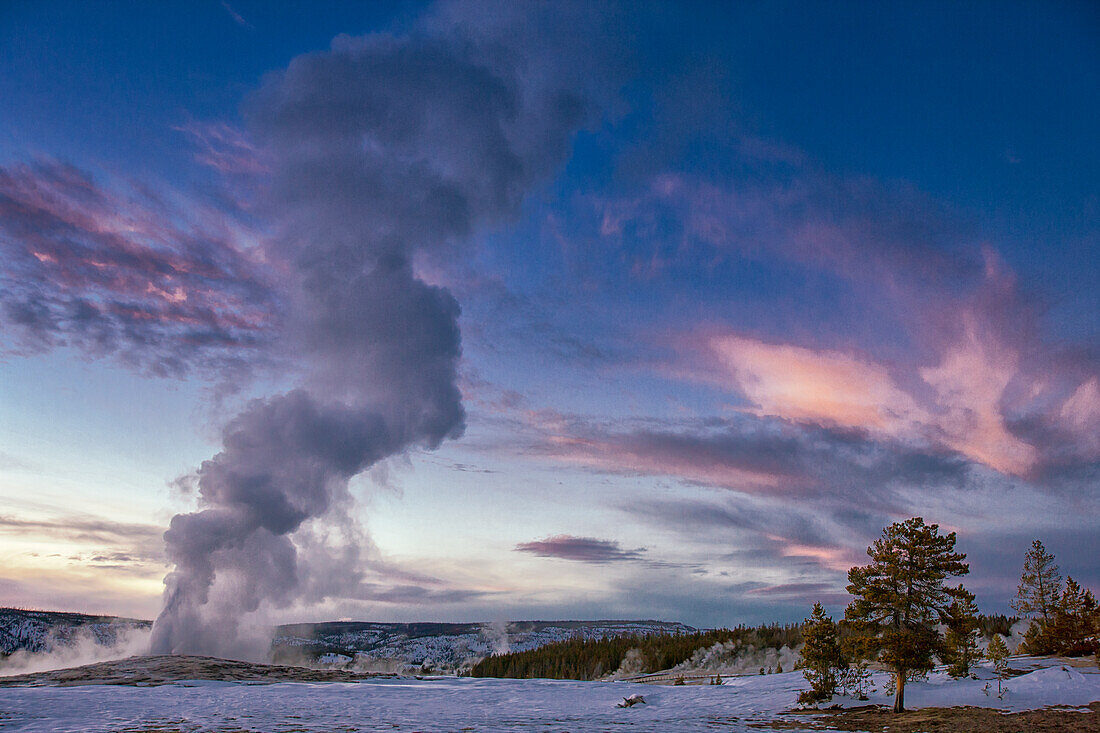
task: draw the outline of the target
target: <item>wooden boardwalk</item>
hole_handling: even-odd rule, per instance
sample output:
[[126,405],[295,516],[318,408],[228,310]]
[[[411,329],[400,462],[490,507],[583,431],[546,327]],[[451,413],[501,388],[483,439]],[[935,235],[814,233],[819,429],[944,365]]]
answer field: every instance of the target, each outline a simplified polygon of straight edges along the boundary
[[[719,673],[683,673],[666,671],[621,678],[621,681],[655,684],[672,684],[681,676],[686,684],[709,684]],[[723,679],[733,676],[744,676],[742,675],[725,675]]]

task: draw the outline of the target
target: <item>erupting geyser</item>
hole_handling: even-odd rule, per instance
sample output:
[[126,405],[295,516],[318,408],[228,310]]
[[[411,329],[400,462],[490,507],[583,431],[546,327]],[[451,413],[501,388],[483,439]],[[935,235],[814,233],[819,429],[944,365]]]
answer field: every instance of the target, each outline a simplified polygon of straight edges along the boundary
[[330,51],[297,57],[285,71],[271,77],[245,104],[246,119],[272,173],[266,210],[278,224],[278,234],[266,245],[270,260],[285,265],[288,320],[281,343],[301,369],[300,387],[284,394],[252,402],[223,429],[223,450],[197,469],[199,511],[174,516],[164,539],[174,568],[166,578],[165,605],[153,628],[152,652],[254,657],[266,654],[266,639],[247,639],[240,626],[246,613],[316,600],[356,586],[362,575],[353,563],[305,564],[301,529],[308,520],[347,524],[348,480],[381,459],[412,447],[433,448],[464,431],[464,414],[455,378],[460,349],[457,302],[446,289],[423,283],[413,270],[417,252],[454,247],[480,228],[515,212],[527,188],[563,158],[585,105],[521,63],[521,55],[500,45],[424,31],[404,37],[337,38]]

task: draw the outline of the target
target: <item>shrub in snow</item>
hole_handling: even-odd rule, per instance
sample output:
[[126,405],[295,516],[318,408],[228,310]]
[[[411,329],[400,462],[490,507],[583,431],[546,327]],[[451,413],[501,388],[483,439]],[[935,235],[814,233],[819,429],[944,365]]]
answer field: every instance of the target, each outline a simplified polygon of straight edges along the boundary
[[820,603],[815,603],[811,615],[803,624],[802,633],[804,643],[798,665],[810,686],[810,690],[802,692],[799,696],[799,702],[811,704],[830,699],[837,689],[837,670],[846,666],[843,662],[835,623],[826,614]]
[[1003,639],[999,634],[995,634],[991,640],[986,653],[988,658],[992,663],[997,674],[998,688],[998,697],[1001,698],[1006,690],[1002,690],[1002,681],[1007,675],[1007,666],[1008,650]]

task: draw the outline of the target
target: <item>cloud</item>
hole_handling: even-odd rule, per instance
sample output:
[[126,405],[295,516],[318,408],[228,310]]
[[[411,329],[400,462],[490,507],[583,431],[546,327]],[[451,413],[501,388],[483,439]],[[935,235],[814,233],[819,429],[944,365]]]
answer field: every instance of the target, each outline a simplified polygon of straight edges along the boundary
[[[627,260],[631,274],[648,280],[660,274],[704,273],[745,260],[770,264],[777,260],[815,270],[822,270],[886,293],[901,288],[916,297],[923,286],[949,292],[981,276],[983,264],[979,253],[971,247],[973,235],[927,196],[903,184],[890,185],[864,178],[840,178],[822,174],[796,155],[788,154],[779,167],[767,167],[762,174],[727,183],[718,183],[675,170],[652,172],[639,189],[616,196],[599,195],[589,198],[601,239]],[[742,146],[749,150],[760,147],[765,141],[748,136]]]
[[232,176],[258,176],[270,172],[263,159],[262,151],[240,130],[226,122],[214,122],[202,123],[193,121],[174,128],[187,135],[195,145],[197,149],[194,156],[195,161],[222,174]]
[[182,376],[196,370],[209,376],[244,369],[270,341],[279,310],[278,301],[246,232],[226,214],[186,201],[177,206],[143,188],[123,191],[102,184],[86,172],[51,159],[0,167],[0,252],[6,261],[0,276],[0,321],[5,327],[7,347],[37,351],[69,345],[92,357],[111,357],[136,369],[162,376]]
[[885,367],[854,355],[832,350],[818,350],[787,344],[772,344],[731,333],[720,333],[706,338],[702,348],[713,356],[717,369],[709,378],[717,386],[737,389],[750,400],[758,414],[783,417],[794,420],[821,421],[845,427],[875,430],[890,434],[902,433],[920,413],[915,400],[895,384]]
[[513,550],[535,555],[540,557],[561,559],[580,562],[599,564],[622,561],[635,561],[644,558],[645,548],[629,550],[621,548],[618,542],[587,537],[579,537],[568,535],[556,535],[539,540],[517,544]]
[[[919,444],[938,444],[1004,473],[1026,476],[1039,460],[1038,450],[1011,433],[1001,407],[1008,387],[1019,371],[1017,355],[997,342],[979,337],[972,319],[963,316],[969,324],[960,341],[946,348],[939,364],[915,370],[924,383],[924,392],[902,390],[885,366],[868,357],[830,350],[819,350],[787,344],[772,344],[734,333],[721,333],[697,338],[698,345],[681,358],[682,374],[723,388],[746,398],[755,414],[798,422],[862,430],[882,437]],[[711,367],[698,368],[709,360]]]
[[968,321],[962,341],[946,349],[939,366],[919,369],[920,376],[935,392],[939,410],[934,423],[943,436],[944,442],[971,457],[1001,472],[1016,475],[1026,475],[1040,458],[1037,449],[1011,434],[1007,428],[1001,405],[1006,389],[1019,372],[1018,355],[997,343],[980,338],[974,323]]
[[799,601],[803,602],[808,598],[812,598],[824,603],[833,604],[840,604],[845,603],[851,598],[846,592],[839,590],[835,584],[815,582],[795,582],[756,587],[746,591],[746,595],[778,600]]
[[[135,547],[150,547],[159,550],[159,542],[164,528],[155,525],[119,522],[90,515],[71,515],[52,518],[26,518],[9,515],[0,515],[0,532],[17,534],[25,536],[38,535],[61,541],[90,543],[131,545]],[[147,553],[142,553],[145,559],[149,559]]]
[[[674,351],[673,358],[655,357],[649,365],[664,376],[716,386],[735,397],[730,407],[785,420],[857,429],[891,440],[954,451],[1004,474],[1034,478],[1045,471],[1079,470],[1100,458],[1088,386],[1100,375],[1100,357],[1094,349],[1053,341],[1045,336],[1043,298],[1021,285],[991,245],[981,245],[972,224],[945,205],[906,186],[865,179],[832,177],[792,158],[754,175],[719,183],[678,171],[653,172],[641,190],[587,199],[597,215],[598,246],[575,248],[588,266],[623,266],[658,289],[685,280],[694,284],[704,305],[697,312],[726,315],[673,317],[648,340],[654,348]],[[744,293],[731,300],[727,295],[730,282],[744,283]],[[773,279],[783,282],[780,300]]]
[[249,30],[254,30],[254,26],[246,20],[233,8],[224,0],[221,0],[221,5],[235,22],[240,26]]
[[[954,301],[951,319],[925,332],[924,363],[911,354],[885,362],[865,351],[830,349],[762,338],[710,324],[668,340],[676,355],[658,369],[677,378],[717,386],[748,406],[732,405],[749,413],[807,424],[853,429],[925,450],[936,448],[953,451],[1002,474],[1037,479],[1053,467],[1088,466],[1100,457],[1095,427],[1100,424],[1100,358],[1086,351],[1046,342],[1038,334],[1039,315],[994,253],[988,250],[985,277],[972,294]],[[932,320],[944,315],[936,307],[920,312]]]
[[729,419],[709,418],[674,421],[649,421],[635,428],[588,420],[580,416],[534,419],[528,452],[561,462],[598,471],[628,475],[666,476],[697,484],[765,496],[859,499],[878,506],[891,505],[897,489],[932,481],[954,487],[967,481],[967,463],[956,452],[933,447],[912,446],[856,430],[747,415]]

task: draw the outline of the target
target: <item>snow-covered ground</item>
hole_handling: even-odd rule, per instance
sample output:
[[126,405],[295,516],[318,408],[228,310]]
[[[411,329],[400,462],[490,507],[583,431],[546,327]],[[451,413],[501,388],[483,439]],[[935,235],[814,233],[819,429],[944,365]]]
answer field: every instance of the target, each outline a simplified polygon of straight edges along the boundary
[[[7,731],[203,731],[218,730],[282,732],[299,731],[457,731],[465,728],[479,731],[542,730],[603,731],[616,729],[697,731],[719,729],[749,732],[748,722],[770,719],[792,706],[805,683],[800,672],[730,678],[721,686],[652,686],[618,682],[586,682],[452,678],[312,684],[185,683],[155,687],[99,686],[0,688],[0,727]],[[976,705],[1014,711],[1055,705],[1076,706],[1100,699],[1100,673],[1096,669],[1065,667],[1055,660],[1013,660],[1016,669],[1038,667],[1035,671],[1009,680],[1003,701],[983,692],[990,671],[979,669],[979,680],[953,681],[940,673],[906,686],[907,707]],[[614,707],[622,697],[643,693],[648,704],[622,709]],[[875,675],[880,690],[870,701],[887,705],[891,700],[881,689],[885,675]],[[838,697],[843,705],[868,704]]]
[[[152,688],[115,687],[11,688],[0,690],[0,723],[6,731],[78,731],[157,730],[153,725],[187,722],[182,731],[226,728],[256,731],[453,731],[469,728],[479,731],[534,730],[604,731],[626,725],[642,730],[706,731],[718,724],[729,724],[731,730],[750,730],[742,723],[768,715],[768,700],[734,687],[708,686],[660,687],[621,683],[446,678],[435,680],[374,682],[347,684],[305,684],[245,685],[234,683],[206,683],[193,687],[176,685]],[[648,704],[622,709],[614,707],[625,696],[642,693]]]
[[[953,680],[942,668],[928,675],[926,680],[908,682],[905,687],[905,708],[969,706],[986,707],[1011,712],[1054,706],[1080,706],[1100,699],[1100,672],[1089,657],[1087,667],[1072,667],[1067,660],[1039,657],[1014,657],[1009,660],[1009,667],[1017,671],[1032,670],[1025,674],[1002,681],[1002,689],[1007,690],[999,698],[996,676],[988,662],[973,667],[972,672],[978,679]],[[850,697],[837,696],[829,703],[849,707],[872,704],[893,705],[893,694],[886,691],[889,674],[877,672],[872,674],[872,690],[867,701],[860,701]],[[726,685],[753,687],[750,677],[731,678]],[[801,676],[801,671],[772,676],[777,677]]]

